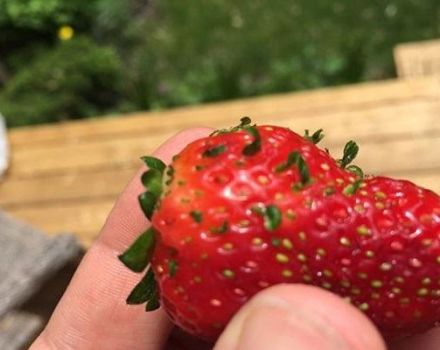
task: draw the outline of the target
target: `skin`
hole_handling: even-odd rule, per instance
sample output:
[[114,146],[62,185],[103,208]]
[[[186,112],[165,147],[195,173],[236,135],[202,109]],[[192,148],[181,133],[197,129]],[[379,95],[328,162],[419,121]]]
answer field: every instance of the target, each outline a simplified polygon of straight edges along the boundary
[[[299,285],[281,285],[268,288],[251,299],[234,317],[215,345],[193,339],[174,329],[163,310],[147,313],[140,307],[128,307],[125,303],[125,298],[139,279],[138,275],[129,271],[116,258],[149,224],[138,206],[137,195],[143,191],[139,175],[146,169],[141,169],[119,197],[94,245],[88,251],[48,324],[29,350],[89,350],[95,349],[118,350],[158,350],[162,349],[177,350],[199,350],[208,349],[221,350],[270,349],[325,350],[386,350],[384,342],[375,328],[362,313],[335,295],[315,287]],[[209,134],[213,130],[200,128],[183,131],[164,143],[152,154],[166,163],[189,142]],[[440,348],[440,331],[433,330],[425,334],[389,345],[390,350],[432,350]]]

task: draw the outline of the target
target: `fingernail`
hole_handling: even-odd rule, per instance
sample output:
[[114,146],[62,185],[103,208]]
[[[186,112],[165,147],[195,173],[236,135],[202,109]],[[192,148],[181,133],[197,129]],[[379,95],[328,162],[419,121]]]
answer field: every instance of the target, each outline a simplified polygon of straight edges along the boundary
[[262,296],[261,298],[257,298],[243,309],[231,322],[219,341],[219,346],[214,349],[219,350],[288,350],[292,349],[299,350],[349,350],[353,349],[339,332],[329,324],[321,315],[313,314],[303,308],[300,301],[294,304],[273,296]]

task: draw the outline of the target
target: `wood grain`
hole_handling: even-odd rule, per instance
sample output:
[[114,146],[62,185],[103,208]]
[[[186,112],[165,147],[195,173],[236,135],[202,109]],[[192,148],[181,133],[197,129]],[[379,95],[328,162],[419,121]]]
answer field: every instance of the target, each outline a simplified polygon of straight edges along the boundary
[[412,79],[424,76],[436,75],[440,75],[440,42],[439,38],[434,40],[429,40],[418,42],[403,43],[396,46],[394,50],[394,58],[397,70],[398,76],[403,78]]

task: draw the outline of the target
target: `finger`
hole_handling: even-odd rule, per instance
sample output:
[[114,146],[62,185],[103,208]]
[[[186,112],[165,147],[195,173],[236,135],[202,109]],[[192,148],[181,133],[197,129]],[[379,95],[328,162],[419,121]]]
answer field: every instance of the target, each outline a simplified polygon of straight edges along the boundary
[[299,350],[385,350],[385,346],[378,332],[363,314],[340,298],[330,293],[315,287],[300,285],[279,285],[265,290],[257,295],[247,303],[231,321],[215,346],[214,350],[244,350],[248,349],[257,350],[263,349],[280,350],[294,349]]
[[436,350],[440,349],[440,328],[435,328],[423,334],[411,337],[412,338],[403,339],[399,341],[393,342],[390,346],[390,350]]
[[[139,207],[136,197],[144,190],[138,174],[129,184],[117,201],[95,244],[88,251],[46,328],[34,344],[31,350],[61,349],[65,350],[76,349],[135,349],[161,349],[169,333],[171,326],[164,312],[160,310],[147,314],[142,307],[128,307],[125,302],[126,297],[140,278],[139,274],[132,273],[121,264],[116,257],[149,225]],[[205,129],[195,129],[182,132],[162,145],[153,155],[168,163],[173,155],[179,151],[188,143],[207,134],[211,130]]]

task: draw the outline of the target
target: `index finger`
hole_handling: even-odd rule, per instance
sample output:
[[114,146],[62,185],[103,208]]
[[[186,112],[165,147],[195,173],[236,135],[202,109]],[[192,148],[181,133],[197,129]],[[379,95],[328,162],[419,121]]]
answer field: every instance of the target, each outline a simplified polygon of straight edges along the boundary
[[[147,314],[143,308],[126,306],[125,300],[131,290],[139,281],[139,275],[131,272],[120,263],[117,257],[135,238],[141,232],[146,229],[148,223],[138,205],[137,197],[144,190],[138,173],[127,187],[117,201],[97,240],[86,254],[67,290],[53,314],[48,325],[33,345],[30,350],[63,349],[94,349],[98,348],[109,349],[161,349],[171,329],[171,325],[162,309]],[[170,162],[172,156],[193,140],[207,135],[212,130],[204,128],[183,131],[169,140],[154,153],[155,157],[160,158],[166,163]]]

